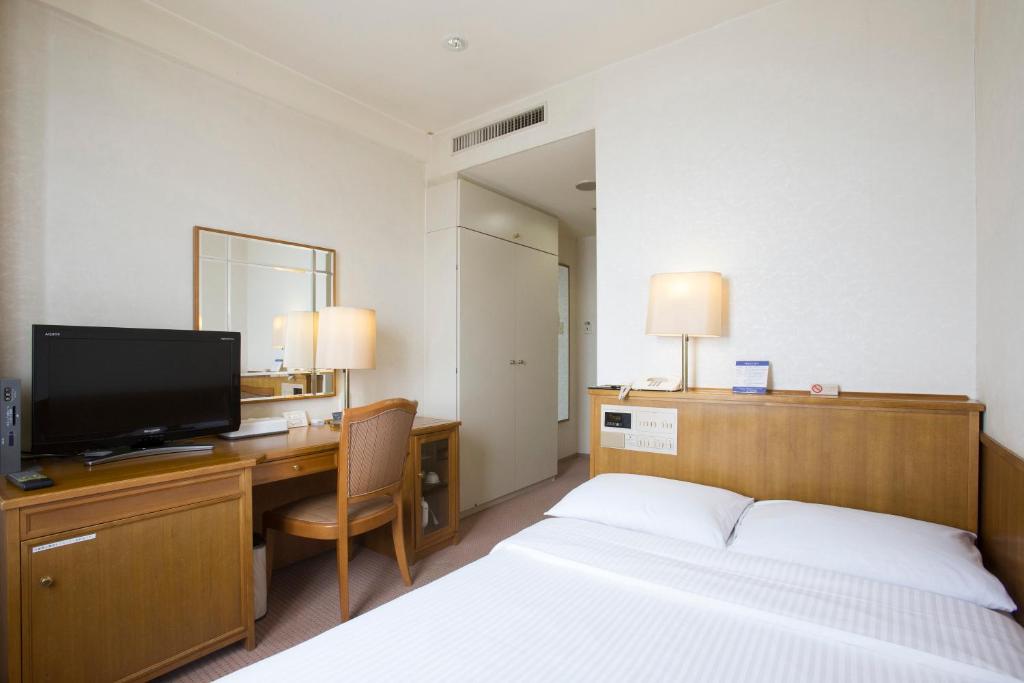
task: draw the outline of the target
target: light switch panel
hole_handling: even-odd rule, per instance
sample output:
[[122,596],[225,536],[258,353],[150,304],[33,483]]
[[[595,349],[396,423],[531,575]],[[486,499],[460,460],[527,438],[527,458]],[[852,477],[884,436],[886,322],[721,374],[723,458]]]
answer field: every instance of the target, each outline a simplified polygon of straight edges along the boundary
[[677,436],[678,410],[673,408],[663,408],[625,405],[601,405],[601,445],[605,447],[677,456]]

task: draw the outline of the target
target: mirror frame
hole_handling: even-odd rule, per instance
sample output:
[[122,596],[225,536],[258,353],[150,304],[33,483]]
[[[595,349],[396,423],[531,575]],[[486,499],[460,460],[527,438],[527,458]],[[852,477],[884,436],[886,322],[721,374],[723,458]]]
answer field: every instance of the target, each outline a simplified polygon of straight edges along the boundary
[[[567,417],[556,420],[559,425],[573,420],[573,386],[572,343],[573,339],[571,330],[573,320],[572,313],[572,269],[570,265],[559,262],[557,268],[565,268],[567,275],[566,279],[567,283],[567,300],[568,318],[566,326],[567,360],[567,387],[568,391],[567,404]],[[557,411],[557,401],[556,404],[556,418],[558,418]]]
[[[330,252],[333,270],[332,275],[332,305],[337,305],[337,283],[338,279],[337,266],[337,253],[335,249],[239,232],[196,225],[193,229],[193,330],[200,330],[200,294],[199,290],[200,256],[200,237],[203,232],[250,239],[308,249]],[[338,370],[333,370],[332,392],[307,395],[244,398],[240,400],[241,404],[263,403],[314,399],[336,397],[338,393]]]

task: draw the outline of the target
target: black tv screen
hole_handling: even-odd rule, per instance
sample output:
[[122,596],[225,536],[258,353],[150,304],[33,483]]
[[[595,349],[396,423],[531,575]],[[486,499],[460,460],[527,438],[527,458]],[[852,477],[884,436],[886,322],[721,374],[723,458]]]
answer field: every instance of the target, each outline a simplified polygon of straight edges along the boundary
[[33,330],[32,381],[32,451],[36,453],[71,453],[97,448],[156,445],[164,441],[237,430],[240,422],[240,333],[229,332],[34,325]]

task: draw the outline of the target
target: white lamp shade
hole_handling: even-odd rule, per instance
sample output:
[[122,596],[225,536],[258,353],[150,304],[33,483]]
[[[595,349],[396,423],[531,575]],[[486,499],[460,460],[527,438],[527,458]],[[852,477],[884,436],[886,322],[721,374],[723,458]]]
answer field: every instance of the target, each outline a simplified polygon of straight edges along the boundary
[[657,273],[651,277],[646,327],[646,335],[678,336],[682,335],[716,337],[721,335],[722,321],[722,289],[721,274],[717,272]]
[[375,369],[376,323],[375,310],[351,307],[326,307],[319,312],[319,322],[317,356],[317,367],[335,369]]
[[317,313],[310,311],[292,311],[287,314],[285,327],[284,364],[289,370],[310,369],[314,367],[316,343],[316,321]]
[[285,348],[286,343],[287,315],[275,315],[272,321],[272,348],[279,349]]

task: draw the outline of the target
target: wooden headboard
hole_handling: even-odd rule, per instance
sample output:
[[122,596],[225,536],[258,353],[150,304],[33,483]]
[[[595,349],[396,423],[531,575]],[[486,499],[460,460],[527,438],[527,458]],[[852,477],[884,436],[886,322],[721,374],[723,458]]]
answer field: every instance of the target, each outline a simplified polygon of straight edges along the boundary
[[1024,625],[1024,460],[988,435],[981,434],[981,474],[980,497],[979,545],[987,567],[1000,578],[1020,608],[1016,614],[1017,620]]
[[[764,395],[736,395],[727,390],[699,389],[683,393],[633,392],[626,401],[619,401],[616,391],[591,390],[591,476],[607,472],[627,472],[679,479],[730,489],[758,499],[788,499],[843,506],[905,516],[974,531],[978,531],[979,425],[983,405],[962,396],[949,396],[845,393],[839,398],[812,397],[803,392],[774,392]],[[621,405],[678,408],[677,456],[601,447],[601,405]]]

